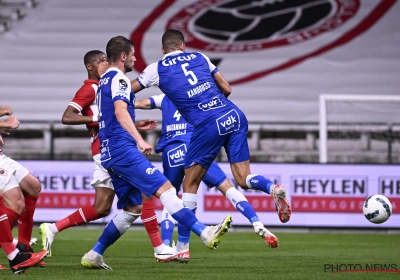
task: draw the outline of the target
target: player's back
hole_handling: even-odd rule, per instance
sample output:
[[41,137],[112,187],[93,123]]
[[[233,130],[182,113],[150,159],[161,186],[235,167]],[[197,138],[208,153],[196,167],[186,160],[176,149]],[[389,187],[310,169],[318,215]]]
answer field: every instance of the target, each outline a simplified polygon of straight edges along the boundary
[[178,110],[187,121],[195,126],[220,114],[236,106],[229,101],[218,88],[212,76],[212,71],[218,71],[214,65],[209,60],[206,56],[198,52],[175,52],[165,56],[163,60],[159,61],[157,65],[157,70],[159,77],[159,87],[171,100],[175,105]]
[[183,142],[189,142],[193,130],[193,126],[187,122],[174,105],[168,97],[163,94],[156,96],[152,96],[156,106],[162,110],[162,132],[155,151],[158,153],[163,152],[164,148],[171,143],[176,141]]
[[97,92],[97,97],[96,101],[99,109],[99,136],[102,147],[107,146],[111,148],[118,148],[124,145],[128,141],[136,141],[122,127],[115,115],[115,111],[114,102],[117,100],[121,100],[128,103],[128,111],[133,121],[135,121],[134,102],[135,97],[130,85],[129,80],[121,71],[116,68],[110,68],[101,78],[99,84],[99,88]]

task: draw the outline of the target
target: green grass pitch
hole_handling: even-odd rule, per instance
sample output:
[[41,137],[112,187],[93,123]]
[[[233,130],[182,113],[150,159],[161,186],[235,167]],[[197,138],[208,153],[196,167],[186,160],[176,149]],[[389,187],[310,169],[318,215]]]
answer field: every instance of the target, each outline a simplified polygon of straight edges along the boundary
[[[366,265],[383,264],[391,265],[391,271],[395,267],[400,272],[400,234],[374,234],[316,233],[292,233],[275,231],[281,243],[277,249],[270,249],[256,233],[234,231],[228,232],[217,250],[210,250],[205,247],[197,236],[192,235],[191,250],[191,259],[188,264],[176,263],[159,263],[154,260],[151,244],[144,230],[130,230],[106,251],[104,260],[107,264],[112,267],[112,271],[86,269],[80,266],[80,259],[84,253],[91,249],[102,231],[97,229],[74,228],[63,232],[58,235],[53,245],[53,257],[45,259],[48,267],[44,268],[35,267],[26,271],[25,275],[16,276],[11,274],[10,270],[0,271],[0,280],[21,278],[46,280],[61,279],[87,280],[94,279],[158,279],[162,280],[177,279],[284,279],[400,279],[400,273],[376,272],[350,272],[332,273],[326,265],[341,265],[360,264],[364,270]],[[9,265],[3,253],[0,263]],[[40,244],[40,237],[36,227],[34,233]],[[39,251],[41,246],[35,245],[34,250]]]

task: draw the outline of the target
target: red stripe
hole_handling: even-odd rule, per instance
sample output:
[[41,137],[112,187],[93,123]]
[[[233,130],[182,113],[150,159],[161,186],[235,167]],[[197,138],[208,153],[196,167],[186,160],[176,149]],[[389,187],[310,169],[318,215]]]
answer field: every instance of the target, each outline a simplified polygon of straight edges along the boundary
[[[144,70],[147,65],[145,61],[141,52],[144,34],[150,27],[154,23],[155,19],[159,17],[163,13],[164,13],[167,8],[175,2],[175,0],[164,0],[161,4],[154,9],[139,25],[131,34],[130,39],[135,45],[135,56],[137,60],[135,63],[134,68],[136,70],[140,73]],[[161,45],[161,37],[160,39],[160,47]]]
[[382,0],[380,4],[362,21],[354,28],[345,34],[335,41],[315,51],[305,55],[292,59],[285,63],[269,69],[249,75],[249,76],[232,81],[228,82],[232,85],[238,84],[251,81],[262,77],[275,72],[283,70],[287,68],[292,67],[308,59],[322,54],[330,50],[346,43],[350,41],[356,37],[360,35],[367,30],[381,18],[391,7],[397,0]]

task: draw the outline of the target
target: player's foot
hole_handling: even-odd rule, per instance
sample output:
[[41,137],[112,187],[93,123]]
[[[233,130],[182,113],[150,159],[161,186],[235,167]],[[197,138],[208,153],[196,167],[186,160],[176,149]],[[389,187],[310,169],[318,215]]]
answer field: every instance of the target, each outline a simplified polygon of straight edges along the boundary
[[183,251],[178,251],[174,245],[174,243],[172,247],[166,246],[162,252],[158,254],[155,253],[155,259],[159,262],[165,262],[163,263],[172,262],[183,262],[187,263],[188,262],[190,258],[190,254],[189,249],[187,249]]
[[48,252],[49,251],[45,250],[38,253],[25,253],[19,252],[16,257],[12,260],[9,261],[10,266],[13,274],[21,274],[25,272],[25,270],[33,266],[34,266],[43,259]]
[[232,220],[232,216],[228,215],[221,224],[213,226],[207,226],[203,233],[201,234],[201,238],[205,245],[210,249],[216,249],[220,243],[223,236],[228,230],[231,226]]
[[190,259],[190,253],[189,248],[184,249],[180,251],[176,248],[175,242],[176,241],[172,240],[172,247],[177,249],[177,252],[175,256],[174,256],[172,261],[176,261],[181,263],[185,263],[187,264]]
[[[31,246],[28,250],[28,246],[20,242],[19,241],[16,245],[17,249],[21,252],[25,252],[34,253],[33,249]],[[41,267],[46,267],[46,262],[42,260],[39,262],[38,262],[36,266]],[[31,241],[30,244],[32,244]]]
[[89,252],[84,255],[81,259],[81,265],[86,268],[93,269],[97,269],[112,270],[112,268],[108,266],[108,265],[104,263],[103,256],[97,253],[92,250],[89,251]]
[[8,268],[0,264],[0,270],[7,270]]
[[255,232],[264,239],[267,245],[271,248],[277,248],[279,244],[279,242],[278,238],[267,229],[264,226],[261,222],[254,222],[253,225]]
[[47,257],[51,257],[52,255],[51,247],[54,240],[55,234],[51,232],[49,228],[50,224],[51,223],[43,223],[39,226],[39,230],[42,238],[42,246],[43,250],[48,250],[49,253],[48,253]]
[[291,216],[291,209],[288,201],[286,197],[286,193],[284,188],[282,186],[278,185],[274,185],[273,190],[272,188],[271,196],[273,197],[276,207],[278,216],[281,222],[284,223],[288,222]]

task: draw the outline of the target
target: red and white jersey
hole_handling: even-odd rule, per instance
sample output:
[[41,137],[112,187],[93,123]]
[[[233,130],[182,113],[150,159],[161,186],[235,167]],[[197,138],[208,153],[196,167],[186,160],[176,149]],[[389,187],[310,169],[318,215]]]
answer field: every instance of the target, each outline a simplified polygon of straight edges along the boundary
[[[96,97],[96,93],[98,88],[98,81],[96,80],[88,79],[84,81],[84,85],[78,90],[74,97],[68,105],[75,107],[82,115],[87,116],[98,116],[99,111],[95,101]],[[99,129],[98,122],[90,123],[86,124],[88,130],[91,137],[92,146],[92,155],[100,154],[100,142],[98,136],[98,131]]]

